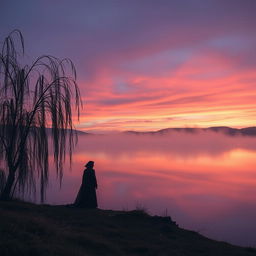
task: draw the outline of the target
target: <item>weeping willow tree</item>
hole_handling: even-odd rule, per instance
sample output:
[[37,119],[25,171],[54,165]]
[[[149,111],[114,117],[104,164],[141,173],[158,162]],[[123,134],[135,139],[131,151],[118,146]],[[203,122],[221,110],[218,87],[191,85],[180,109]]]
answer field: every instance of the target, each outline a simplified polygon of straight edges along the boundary
[[0,200],[11,200],[16,193],[35,193],[37,188],[36,183],[40,188],[41,201],[44,200],[48,179],[50,148],[51,146],[53,156],[54,164],[60,183],[62,178],[65,156],[68,154],[71,162],[72,153],[77,139],[76,133],[73,127],[72,115],[75,111],[78,119],[81,105],[80,93],[76,81],[76,72],[73,63],[68,59],[61,60],[52,56],[45,55],[38,58],[30,65],[22,64],[20,60],[23,60],[24,52],[24,42],[23,37],[20,31],[16,30],[3,40],[2,49],[0,55],[0,169]]

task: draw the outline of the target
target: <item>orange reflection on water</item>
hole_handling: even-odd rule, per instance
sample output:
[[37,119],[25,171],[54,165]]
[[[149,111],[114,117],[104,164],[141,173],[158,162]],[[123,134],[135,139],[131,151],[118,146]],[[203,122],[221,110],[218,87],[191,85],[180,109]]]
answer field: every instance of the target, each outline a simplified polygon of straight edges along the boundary
[[225,240],[233,243],[247,245],[256,245],[256,241],[253,234],[256,230],[255,218],[256,212],[256,137],[228,136],[220,133],[208,132],[194,133],[173,133],[162,135],[136,135],[128,134],[80,136],[78,145],[74,155],[72,172],[66,168],[61,191],[55,188],[56,179],[52,179],[52,184],[48,192],[48,203],[69,203],[73,201],[80,185],[84,164],[90,160],[94,160],[99,186],[97,193],[100,208],[107,209],[133,209],[138,205],[145,207],[152,214],[162,214],[167,208],[169,213],[181,226],[197,230],[201,229],[203,234],[216,239]]

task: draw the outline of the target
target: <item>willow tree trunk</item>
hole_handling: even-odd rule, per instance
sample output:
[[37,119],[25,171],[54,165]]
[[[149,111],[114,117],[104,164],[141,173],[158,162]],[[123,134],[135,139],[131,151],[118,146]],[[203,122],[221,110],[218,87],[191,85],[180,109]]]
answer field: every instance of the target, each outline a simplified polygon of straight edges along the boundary
[[15,172],[14,170],[10,170],[6,183],[2,192],[0,196],[0,200],[2,200],[7,201],[12,199],[11,196],[12,198],[11,194],[12,188],[14,184],[15,178]]

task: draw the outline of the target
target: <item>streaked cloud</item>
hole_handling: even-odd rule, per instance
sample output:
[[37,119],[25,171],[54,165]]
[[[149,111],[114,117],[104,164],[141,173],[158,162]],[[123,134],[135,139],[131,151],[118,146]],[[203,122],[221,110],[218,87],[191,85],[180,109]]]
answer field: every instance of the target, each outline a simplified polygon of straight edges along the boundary
[[90,1],[43,1],[37,2],[30,0],[25,3],[17,1],[3,3],[4,11],[0,18],[2,26],[0,37],[7,35],[14,28],[20,29],[25,37],[29,57],[35,57],[42,54],[50,54],[60,57],[70,57],[77,67],[78,79],[85,105],[78,128],[88,130],[125,130],[129,129],[148,130],[170,127],[228,125],[238,127],[255,125],[256,89],[256,36],[255,32],[256,18],[256,2],[252,0],[232,0],[226,1],[212,0],[168,1],[164,0],[156,1]]

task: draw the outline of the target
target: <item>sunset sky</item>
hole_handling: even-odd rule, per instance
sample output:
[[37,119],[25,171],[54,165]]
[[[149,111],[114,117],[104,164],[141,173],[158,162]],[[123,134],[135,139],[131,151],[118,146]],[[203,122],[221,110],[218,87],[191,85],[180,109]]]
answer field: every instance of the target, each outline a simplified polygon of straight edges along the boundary
[[25,39],[26,57],[30,62],[39,55],[50,54],[60,58],[68,57],[74,62],[78,75],[78,81],[84,104],[79,124],[75,127],[81,130],[94,132],[118,130],[155,130],[171,127],[197,127],[220,126],[244,127],[256,126],[256,0],[250,0],[100,0],[77,0],[73,1],[61,0],[24,0],[1,0],[0,41],[14,29],[20,29]]

